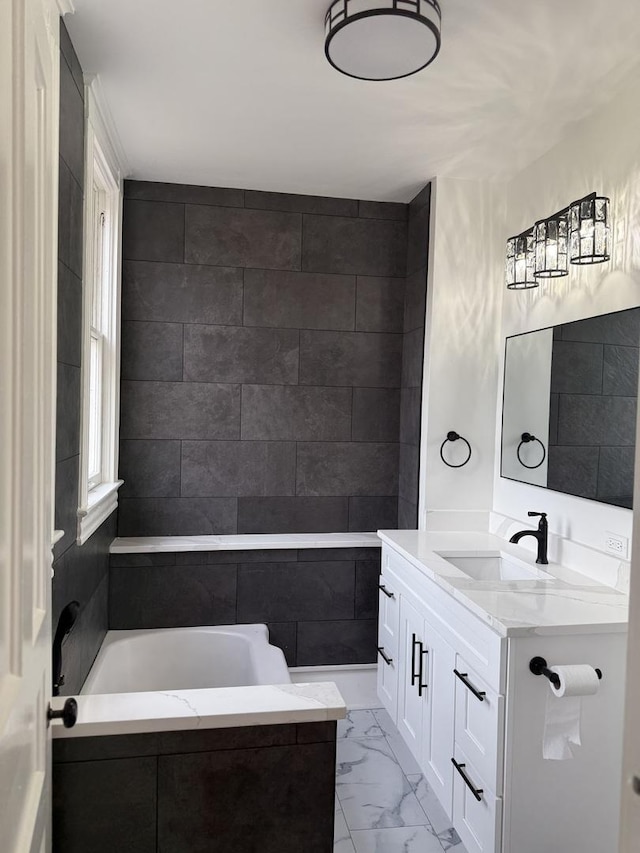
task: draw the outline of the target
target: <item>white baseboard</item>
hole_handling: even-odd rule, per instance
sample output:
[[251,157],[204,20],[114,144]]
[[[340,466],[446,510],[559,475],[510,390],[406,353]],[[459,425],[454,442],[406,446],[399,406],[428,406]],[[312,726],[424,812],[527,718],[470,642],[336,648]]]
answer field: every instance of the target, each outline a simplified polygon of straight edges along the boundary
[[349,710],[356,710],[380,707],[381,704],[377,696],[376,686],[377,672],[377,664],[367,664],[363,665],[345,665],[329,667],[320,666],[310,667],[294,667],[289,670],[293,683],[318,682],[334,682],[338,688]]

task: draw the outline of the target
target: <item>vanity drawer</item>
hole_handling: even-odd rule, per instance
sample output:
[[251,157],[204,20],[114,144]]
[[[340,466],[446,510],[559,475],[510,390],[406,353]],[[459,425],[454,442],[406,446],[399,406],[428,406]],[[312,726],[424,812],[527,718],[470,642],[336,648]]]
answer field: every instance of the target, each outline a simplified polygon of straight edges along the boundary
[[379,605],[378,628],[378,645],[383,646],[389,654],[397,655],[399,647],[398,641],[399,627],[399,610],[400,594],[392,576],[382,572],[379,578]]
[[467,663],[461,655],[457,654],[453,674],[455,681],[455,713],[454,736],[455,741],[479,772],[486,784],[498,794],[502,794],[503,776],[502,769],[503,743],[504,697],[494,692]]
[[453,767],[453,825],[469,853],[495,853],[500,850],[502,810],[502,799],[496,797],[478,770],[468,758],[460,747],[456,743],[454,759],[456,763]]

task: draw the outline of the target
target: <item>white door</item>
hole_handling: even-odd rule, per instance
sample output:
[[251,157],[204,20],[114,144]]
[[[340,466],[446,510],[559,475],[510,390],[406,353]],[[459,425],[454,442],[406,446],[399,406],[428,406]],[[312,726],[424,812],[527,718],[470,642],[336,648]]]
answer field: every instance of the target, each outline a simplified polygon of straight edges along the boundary
[[633,547],[631,567],[631,585],[626,688],[626,704],[623,764],[622,811],[620,839],[620,853],[637,853],[640,846],[640,406],[636,434],[636,448],[635,461]]
[[50,598],[53,522],[54,466],[56,257],[57,253],[58,63],[59,12],[53,0],[0,0],[0,834],[2,853],[44,853],[50,847],[50,740],[47,728],[47,709],[51,691],[51,649]]

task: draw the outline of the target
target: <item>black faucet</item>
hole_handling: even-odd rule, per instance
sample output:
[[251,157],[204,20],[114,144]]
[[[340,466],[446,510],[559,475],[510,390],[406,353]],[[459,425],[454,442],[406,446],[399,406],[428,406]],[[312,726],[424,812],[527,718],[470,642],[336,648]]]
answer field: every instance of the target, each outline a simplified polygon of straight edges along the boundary
[[64,683],[64,675],[62,675],[62,644],[64,639],[70,632],[78,616],[80,605],[78,601],[72,601],[64,607],[59,617],[53,642],[52,653],[52,677],[53,685],[52,692],[54,696],[59,696],[60,688]]
[[547,514],[542,512],[534,512],[530,511],[527,513],[529,517],[540,517],[540,519],[537,530],[533,530],[525,529],[514,534],[509,541],[512,543],[517,543],[525,536],[533,536],[537,541],[537,554],[536,563],[546,565],[548,564],[547,554],[548,538],[548,531]]

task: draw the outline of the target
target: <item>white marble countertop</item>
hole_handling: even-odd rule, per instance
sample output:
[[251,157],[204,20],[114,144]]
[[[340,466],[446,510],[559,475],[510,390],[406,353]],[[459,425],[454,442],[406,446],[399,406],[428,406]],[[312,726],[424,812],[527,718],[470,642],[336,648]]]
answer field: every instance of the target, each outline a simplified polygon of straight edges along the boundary
[[[431,532],[386,530],[378,533],[382,541],[390,545],[418,569],[502,636],[553,633],[621,632],[627,630],[628,614],[628,596],[616,589],[552,561],[546,566],[536,566],[535,557],[529,550],[490,533],[466,532]],[[479,581],[471,578],[437,553],[442,552],[501,552],[529,565],[533,569],[540,568],[552,576],[552,580]]]
[[[321,722],[341,719],[346,716],[346,705],[335,683],[306,683],[154,692],[81,695],[78,702],[78,720],[73,728],[66,730],[60,720],[52,720],[52,736],[56,738],[133,734],[152,732],[282,724]],[[67,697],[54,697],[51,702],[53,710],[62,709]]]
[[230,550],[309,549],[341,548],[380,547],[380,541],[376,533],[327,533],[325,534],[250,534],[228,535],[141,537],[115,538],[111,544],[110,553],[122,554],[127,553],[147,553]]

